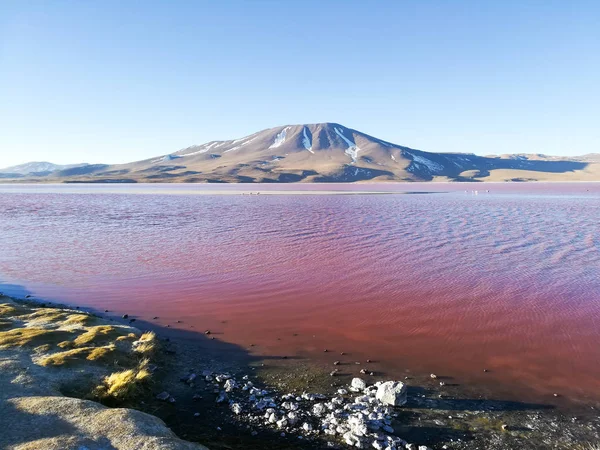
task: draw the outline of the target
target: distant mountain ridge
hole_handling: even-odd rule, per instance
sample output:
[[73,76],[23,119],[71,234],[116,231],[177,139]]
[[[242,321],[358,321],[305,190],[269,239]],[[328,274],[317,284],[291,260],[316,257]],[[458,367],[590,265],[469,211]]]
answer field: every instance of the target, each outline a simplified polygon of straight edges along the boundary
[[7,174],[29,175],[32,174],[42,174],[47,175],[53,172],[74,167],[86,166],[87,163],[66,165],[60,165],[44,161],[40,162],[30,162],[0,169],[0,173]]
[[600,155],[592,154],[571,158],[532,154],[478,156],[466,153],[437,153],[421,151],[386,141],[336,123],[319,123],[281,126],[263,130],[235,140],[212,141],[141,161],[115,165],[97,164],[92,165],[58,166],[45,176],[35,172],[22,173],[15,180],[66,182],[344,182],[377,181],[585,181],[600,180]]

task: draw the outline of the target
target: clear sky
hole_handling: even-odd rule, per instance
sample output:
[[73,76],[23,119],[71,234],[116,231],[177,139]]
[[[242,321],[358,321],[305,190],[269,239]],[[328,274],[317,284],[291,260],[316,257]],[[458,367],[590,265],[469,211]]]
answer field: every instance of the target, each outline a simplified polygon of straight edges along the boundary
[[5,0],[0,2],[0,167],[35,160],[46,160],[58,163],[99,162],[120,163],[168,153],[213,139],[232,139],[281,124],[336,122],[398,144],[435,152],[515,153],[526,152],[573,155],[600,151],[600,2],[569,0],[438,1],[428,0],[355,1],[351,0],[144,1],[55,1]]

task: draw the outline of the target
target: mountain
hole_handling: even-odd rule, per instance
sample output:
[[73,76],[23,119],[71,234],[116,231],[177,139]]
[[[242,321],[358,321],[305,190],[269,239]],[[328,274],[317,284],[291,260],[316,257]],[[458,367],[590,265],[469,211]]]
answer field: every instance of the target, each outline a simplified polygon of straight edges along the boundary
[[48,162],[30,162],[27,163],[0,169],[0,176],[9,177],[6,175],[12,175],[15,177],[20,177],[29,175],[36,176],[45,176],[59,170],[70,169],[68,168],[85,166],[88,164],[68,165],[59,165]]
[[29,181],[78,182],[336,182],[381,181],[583,181],[600,180],[600,159],[594,154],[571,158],[531,154],[478,156],[466,153],[430,153],[391,143],[336,123],[321,123],[282,126],[261,131],[239,139],[222,141],[212,141],[148,159],[125,164],[113,165],[97,164],[58,169],[44,176],[28,176]]

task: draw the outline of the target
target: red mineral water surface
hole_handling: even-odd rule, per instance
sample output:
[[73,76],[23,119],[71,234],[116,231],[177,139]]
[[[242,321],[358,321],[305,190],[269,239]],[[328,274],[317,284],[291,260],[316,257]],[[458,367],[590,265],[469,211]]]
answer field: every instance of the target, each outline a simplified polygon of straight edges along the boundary
[[482,389],[501,399],[548,400],[555,391],[572,400],[600,401],[600,183],[406,184],[316,185],[70,185],[58,186],[0,185],[0,291],[62,302],[131,317],[188,332],[206,341],[203,331],[210,328],[216,337],[261,357],[288,355],[328,364],[335,359],[354,361],[374,360],[371,367],[391,378],[434,372]]

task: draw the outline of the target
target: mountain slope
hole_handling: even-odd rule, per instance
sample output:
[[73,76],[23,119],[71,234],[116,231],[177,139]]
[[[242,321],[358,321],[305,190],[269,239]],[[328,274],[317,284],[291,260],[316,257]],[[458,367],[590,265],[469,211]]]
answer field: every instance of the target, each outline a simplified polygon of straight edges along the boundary
[[571,159],[538,155],[478,156],[471,154],[430,153],[390,143],[336,123],[321,123],[283,126],[267,129],[239,139],[209,142],[150,159],[119,165],[92,165],[70,170],[55,171],[42,179],[47,181],[128,182],[307,182],[402,181],[457,181],[600,180],[600,164],[595,154]]

